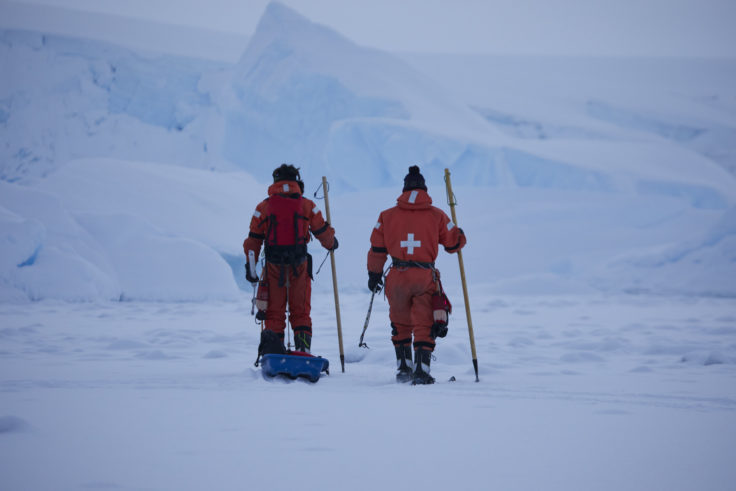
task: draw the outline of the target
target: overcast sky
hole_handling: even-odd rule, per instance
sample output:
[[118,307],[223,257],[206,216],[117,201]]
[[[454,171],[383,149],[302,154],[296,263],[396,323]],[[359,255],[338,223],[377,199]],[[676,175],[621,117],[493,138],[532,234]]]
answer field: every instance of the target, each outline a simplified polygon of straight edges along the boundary
[[[280,0],[314,21],[331,27],[359,44],[389,51],[471,53],[702,56],[736,58],[736,0]],[[45,4],[143,18],[181,25],[193,26],[250,35],[269,0],[12,0],[18,3]]]

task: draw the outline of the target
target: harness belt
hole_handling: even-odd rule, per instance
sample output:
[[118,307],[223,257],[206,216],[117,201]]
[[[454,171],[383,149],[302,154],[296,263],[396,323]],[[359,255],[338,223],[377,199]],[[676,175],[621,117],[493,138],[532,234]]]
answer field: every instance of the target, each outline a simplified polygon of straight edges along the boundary
[[392,267],[397,268],[413,268],[430,269],[435,270],[435,262],[430,262],[408,261],[401,260],[392,256]]

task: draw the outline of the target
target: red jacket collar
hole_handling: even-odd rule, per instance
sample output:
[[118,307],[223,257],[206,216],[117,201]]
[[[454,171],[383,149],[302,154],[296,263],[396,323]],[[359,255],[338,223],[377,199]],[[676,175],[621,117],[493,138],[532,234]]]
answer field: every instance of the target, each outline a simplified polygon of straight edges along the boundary
[[409,190],[402,193],[397,200],[398,206],[403,209],[425,209],[430,207],[433,201],[426,191],[419,189],[415,189],[413,190]]
[[297,194],[301,195],[301,189],[296,181],[279,181],[269,186],[268,191],[268,195],[270,196],[278,194],[287,194],[285,195]]

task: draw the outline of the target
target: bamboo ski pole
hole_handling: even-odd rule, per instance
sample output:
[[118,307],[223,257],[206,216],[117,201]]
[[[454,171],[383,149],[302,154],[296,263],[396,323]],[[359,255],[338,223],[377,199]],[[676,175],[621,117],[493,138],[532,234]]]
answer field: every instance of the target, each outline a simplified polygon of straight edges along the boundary
[[[473,364],[477,383],[479,381],[477,357],[469,301],[468,292],[466,281],[462,252],[460,249],[457,253],[463,290],[464,299],[467,321]],[[451,184],[450,171],[446,167],[445,172],[445,178],[448,203],[450,207],[453,223],[458,226],[455,209],[456,202],[454,193],[453,193]]]
[[[334,254],[332,250],[328,253],[330,254],[334,295],[335,303],[339,348],[341,367],[343,374],[345,371],[345,358],[344,354],[340,312],[338,288],[336,272],[336,266]],[[322,178],[322,185],[324,193],[326,217],[328,223],[331,223],[331,219],[328,194],[328,185],[325,175]]]

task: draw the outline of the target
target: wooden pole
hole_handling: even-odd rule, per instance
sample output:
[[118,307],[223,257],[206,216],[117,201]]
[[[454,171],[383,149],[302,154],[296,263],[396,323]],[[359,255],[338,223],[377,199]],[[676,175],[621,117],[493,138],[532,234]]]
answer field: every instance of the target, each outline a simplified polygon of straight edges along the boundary
[[[473,328],[469,302],[468,291],[466,282],[462,251],[460,250],[457,252],[461,278],[464,298],[467,321],[472,356],[472,360],[476,377],[476,382],[479,381],[477,356],[476,351]],[[451,184],[450,171],[446,167],[445,174],[446,190],[452,218],[454,224],[458,226],[455,209],[456,202],[454,193],[453,193]]]
[[[336,265],[334,255],[334,251],[330,250],[329,254],[330,254],[334,295],[336,314],[339,348],[341,367],[343,374],[345,371],[345,358],[344,354],[340,312],[338,288],[336,272]],[[325,175],[322,178],[322,185],[324,192],[326,217],[327,222],[331,224],[331,219],[328,194],[328,185]]]

